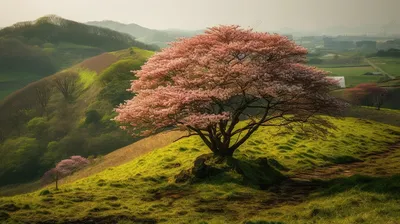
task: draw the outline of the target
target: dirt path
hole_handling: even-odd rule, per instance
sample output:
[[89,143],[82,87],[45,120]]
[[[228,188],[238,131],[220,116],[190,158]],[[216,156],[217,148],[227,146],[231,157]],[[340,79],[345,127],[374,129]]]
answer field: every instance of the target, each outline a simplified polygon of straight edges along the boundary
[[391,79],[395,79],[395,77],[386,72],[382,69],[374,64],[374,63],[369,60],[370,59],[365,58],[366,62],[375,69],[379,71],[383,74],[387,76]]
[[[387,159],[395,153],[400,151],[400,141],[388,147],[388,150],[378,153],[364,155],[361,162],[355,162],[347,164],[337,164],[324,167],[320,167],[314,170],[298,173],[293,176],[279,185],[270,190],[276,194],[276,196],[262,203],[266,206],[271,207],[279,206],[285,204],[298,204],[302,202],[313,192],[322,187],[320,182],[314,180],[328,181],[334,179],[344,177],[349,177],[356,174],[360,174],[370,176],[391,176],[399,169],[391,170],[391,166],[382,166],[382,164],[388,163]],[[392,157],[400,161],[400,154]],[[397,163],[393,165],[396,166]]]
[[[396,142],[398,143],[392,145],[385,151],[380,153],[368,154],[361,157],[363,161],[359,162],[355,162],[347,164],[338,164],[330,166],[318,168],[312,171],[298,173],[291,179],[304,180],[319,179],[323,180],[327,180],[340,177],[347,177],[351,176],[355,174],[361,174],[377,176],[385,176],[390,175],[390,172],[385,172],[383,167],[381,167],[379,161],[384,159],[388,157],[392,154],[397,150],[400,150],[400,142]],[[382,169],[380,173],[372,172],[371,171],[377,170],[373,168],[378,168]]]

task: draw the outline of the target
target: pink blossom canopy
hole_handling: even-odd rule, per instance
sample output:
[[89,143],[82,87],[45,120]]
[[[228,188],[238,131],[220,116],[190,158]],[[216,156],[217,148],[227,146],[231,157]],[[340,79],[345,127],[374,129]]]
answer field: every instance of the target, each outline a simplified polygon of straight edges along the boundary
[[[175,125],[181,125],[196,130],[207,130],[212,135],[209,128],[213,127],[222,122],[235,121],[240,117],[250,118],[242,107],[266,108],[271,109],[261,121],[266,122],[265,117],[284,111],[284,114],[301,115],[307,115],[321,111],[322,108],[329,109],[335,104],[333,99],[328,94],[329,89],[335,81],[327,79],[325,71],[304,65],[307,50],[284,37],[276,34],[271,34],[242,29],[238,26],[221,26],[208,29],[204,34],[174,42],[169,47],[154,55],[141,69],[135,73],[138,79],[132,82],[132,87],[128,90],[137,93],[135,97],[117,108],[118,115],[115,119],[135,134],[145,135]],[[220,125],[217,131],[224,133],[231,129],[227,126]]]
[[81,156],[72,156],[68,159],[66,159],[61,161],[57,164],[55,168],[53,168],[45,173],[42,178],[42,182],[46,183],[50,183],[56,179],[60,179],[71,174],[76,171],[81,169],[86,166],[90,164],[89,160]]

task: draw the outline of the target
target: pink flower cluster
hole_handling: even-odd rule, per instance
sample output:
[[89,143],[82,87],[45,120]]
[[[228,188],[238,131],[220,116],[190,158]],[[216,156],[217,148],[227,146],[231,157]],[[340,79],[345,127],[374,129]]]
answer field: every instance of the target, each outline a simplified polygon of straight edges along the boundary
[[68,159],[66,159],[61,161],[53,168],[45,173],[42,178],[42,182],[45,183],[50,183],[56,180],[60,179],[73,173],[81,169],[90,164],[89,160],[83,157],[79,156],[72,156]]
[[327,93],[333,82],[326,78],[326,72],[303,64],[306,58],[307,50],[284,37],[276,34],[271,34],[242,29],[238,26],[220,26],[210,28],[203,34],[175,42],[152,57],[147,62],[135,75],[139,78],[133,82],[129,90],[137,94],[134,98],[119,106],[116,110],[118,116],[114,119],[122,123],[123,128],[129,128],[135,134],[149,134],[162,128],[174,125],[190,126],[200,129],[231,118],[231,110],[220,107],[216,111],[217,105],[221,102],[225,103],[234,97],[249,97],[261,99],[274,98],[286,102],[297,100],[312,101],[312,98],[329,98]]

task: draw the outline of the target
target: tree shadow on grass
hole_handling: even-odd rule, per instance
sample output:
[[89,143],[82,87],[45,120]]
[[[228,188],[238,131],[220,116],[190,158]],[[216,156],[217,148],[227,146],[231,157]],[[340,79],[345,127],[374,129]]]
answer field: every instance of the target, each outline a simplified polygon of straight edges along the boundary
[[[281,204],[298,204],[308,199],[313,192],[313,198],[331,196],[354,189],[367,192],[382,194],[386,195],[393,199],[400,199],[400,174],[391,176],[379,177],[360,175],[357,174],[349,177],[343,177],[326,180],[313,179],[305,180],[291,179],[282,175],[278,169],[270,162],[264,158],[254,160],[236,160],[222,163],[223,167],[209,172],[205,178],[193,178],[190,184],[203,183],[218,185],[222,185],[227,183],[231,183],[250,187],[259,190],[267,190],[275,195],[267,199],[263,202],[269,207],[275,207]],[[215,168],[214,163],[211,167]]]
[[270,207],[275,207],[284,204],[298,204],[307,200],[327,197],[336,195],[354,189],[360,191],[381,194],[386,196],[389,198],[396,200],[400,199],[400,175],[395,175],[387,177],[374,177],[362,175],[354,175],[350,177],[337,178],[329,180],[319,180],[315,179],[311,180],[304,180],[288,179],[281,183],[273,186],[268,189],[268,191],[275,193],[275,196],[268,199],[263,202]]
[[330,196],[350,190],[355,188],[360,191],[382,194],[389,196],[393,199],[400,199],[400,174],[395,175],[386,177],[375,177],[357,174],[350,177],[342,178],[338,178],[326,181],[316,181],[320,187],[318,194],[318,196],[322,197],[326,196]]
[[[262,205],[263,209],[278,207],[287,204],[293,205],[301,203],[307,200],[332,196],[354,189],[369,192],[387,195],[393,199],[400,199],[400,175],[381,177],[377,177],[361,175],[355,175],[348,177],[333,178],[329,180],[311,179],[292,179],[285,176],[280,172],[285,168],[266,158],[261,158],[254,160],[243,158],[238,159],[232,158],[217,158],[210,155],[204,155],[197,158],[195,163],[192,169],[183,171],[187,179],[182,184],[178,184],[179,187],[192,188],[191,185],[204,184],[217,185],[234,184],[248,187],[257,190],[264,190],[270,193],[265,199],[259,200]],[[244,201],[259,197],[256,192],[239,194],[233,191],[231,197],[227,197],[226,200]]]

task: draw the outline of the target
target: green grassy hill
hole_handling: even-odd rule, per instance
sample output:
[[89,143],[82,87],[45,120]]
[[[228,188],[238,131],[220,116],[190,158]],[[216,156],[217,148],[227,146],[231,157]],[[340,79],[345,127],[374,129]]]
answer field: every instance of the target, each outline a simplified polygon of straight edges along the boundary
[[157,50],[157,47],[144,44],[135,40],[132,36],[107,29],[83,24],[68,20],[55,16],[46,16],[31,22],[21,22],[9,27],[0,30],[0,100],[11,93],[34,81],[55,73],[61,69],[65,69],[88,58],[110,51],[114,51],[128,48],[134,46],[150,50]]
[[104,155],[114,150],[127,145],[136,140],[123,131],[111,120],[115,115],[113,111],[115,106],[127,99],[132,98],[132,94],[125,90],[131,85],[129,81],[135,78],[129,70],[137,70],[154,52],[136,48],[107,53],[88,59],[74,66],[32,83],[8,96],[5,100],[0,103],[0,165],[0,185],[21,183],[33,180],[39,177],[56,162],[75,154],[86,156],[95,156]]
[[[175,183],[176,175],[192,166],[195,158],[209,151],[198,137],[187,138],[155,150],[120,166],[110,168],[85,178],[64,183],[58,191],[52,186],[29,194],[0,198],[0,218],[6,223],[32,222],[51,223],[195,223],[363,223],[396,223],[400,218],[398,207],[400,196],[397,190],[400,186],[399,168],[397,165],[400,161],[400,128],[371,121],[354,118],[337,119],[327,118],[336,125],[337,129],[332,131],[325,139],[314,139],[295,132],[288,132],[275,128],[260,128],[234,156],[240,161],[241,166],[249,168],[240,171],[249,174],[253,172],[250,168],[264,161],[289,178],[278,185],[265,189],[252,179],[248,179],[234,170],[229,170],[201,180],[196,179],[183,183]],[[75,174],[83,177],[84,170]]]

